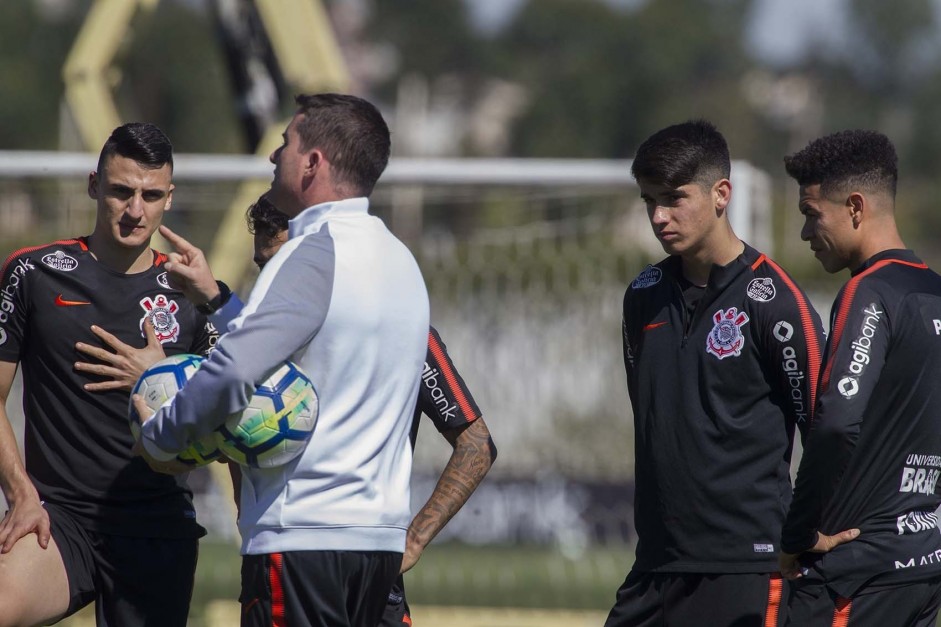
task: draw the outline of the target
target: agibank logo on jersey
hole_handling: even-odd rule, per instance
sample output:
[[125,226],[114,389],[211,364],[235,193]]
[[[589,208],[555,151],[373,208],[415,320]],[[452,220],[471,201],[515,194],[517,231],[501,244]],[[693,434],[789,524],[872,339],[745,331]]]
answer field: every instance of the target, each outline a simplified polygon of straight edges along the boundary
[[851,352],[848,368],[849,372],[837,383],[838,391],[847,399],[854,397],[859,391],[859,384],[858,379],[864,372],[870,361],[870,355],[873,339],[876,335],[884,312],[878,309],[876,303],[871,303],[863,310],[864,318],[860,327],[859,336],[850,344]]
[[175,315],[179,308],[178,304],[161,294],[152,299],[148,296],[139,302],[145,313],[139,324],[143,336],[143,326],[145,321],[149,318],[153,326],[157,339],[162,343],[176,341],[179,335],[180,327]]
[[642,289],[651,287],[659,283],[662,278],[662,271],[658,268],[649,264],[634,280],[630,286],[634,289]]
[[739,312],[735,306],[725,310],[718,310],[713,317],[715,324],[706,341],[706,350],[721,360],[727,357],[736,357],[740,355],[746,339],[740,328],[750,320],[746,312]]
[[8,277],[6,281],[0,289],[0,345],[5,344],[8,338],[8,334],[5,328],[10,318],[15,312],[16,308],[14,299],[27,272],[35,269],[35,266],[29,258],[20,258],[8,273]]
[[60,250],[58,250],[53,253],[48,254],[41,258],[42,263],[56,270],[69,272],[75,269],[79,261]]

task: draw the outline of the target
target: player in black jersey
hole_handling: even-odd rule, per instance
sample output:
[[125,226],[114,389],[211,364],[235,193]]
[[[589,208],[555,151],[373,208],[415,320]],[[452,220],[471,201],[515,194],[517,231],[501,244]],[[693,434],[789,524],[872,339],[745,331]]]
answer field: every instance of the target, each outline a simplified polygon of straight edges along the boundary
[[[941,463],[941,278],[905,247],[894,220],[898,162],[891,141],[879,132],[843,131],[816,140],[784,161],[788,173],[800,186],[799,208],[805,219],[801,234],[828,273],[849,269],[852,275],[834,301],[815,417],[804,452],[782,538],[781,572],[796,581],[789,599],[791,626],[840,625],[844,627],[908,626],[933,627],[941,601],[941,538],[936,511],[941,503],[938,488]],[[859,536],[850,544],[834,546],[829,534],[852,527]]]
[[[481,412],[452,361],[436,329],[431,328],[429,332],[428,349],[412,426],[411,441],[414,448],[422,413],[427,416],[453,449],[450,459],[428,500],[414,517],[409,527],[401,572],[406,572],[416,564],[425,548],[467,501],[489,470],[496,457],[497,452]],[[113,349],[113,353],[94,352],[103,364],[79,364],[111,379],[109,383],[101,383],[102,389],[120,386],[129,390],[141,372],[164,355],[128,346],[99,328],[99,336]],[[263,196],[247,212],[248,227],[254,238],[254,263],[262,269],[287,240],[288,218]],[[401,574],[393,586],[379,627],[398,627],[412,624]],[[241,306],[237,298],[227,302],[214,321],[221,327],[231,317]],[[239,466],[230,464],[237,501],[240,482]]]
[[[90,392],[85,387],[102,379],[76,369],[76,342],[99,343],[89,327],[105,321],[117,337],[130,345],[144,346],[146,333],[168,353],[208,353],[217,337],[214,327],[179,292],[169,287],[163,266],[167,256],[150,249],[150,241],[172,199],[172,148],[166,136],[154,125],[133,123],[117,127],[103,147],[96,171],[89,175],[88,193],[97,203],[97,220],[91,235],[18,250],[7,259],[0,274],[0,452],[0,483],[10,508],[0,524],[0,624],[49,624],[94,601],[99,626],[185,625],[191,596],[199,538],[205,532],[196,522],[189,489],[181,478],[153,472],[142,459],[132,456],[126,391]],[[4,407],[18,364],[24,370],[25,468],[19,456]]]
[[654,231],[669,258],[644,270],[625,292],[623,321],[625,364],[635,427],[635,524],[638,536],[636,558],[605,624],[609,627],[778,626],[783,583],[777,571],[780,530],[790,493],[789,465],[795,425],[803,431],[812,419],[822,333],[820,321],[805,295],[778,265],[740,240],[732,230],[727,214],[732,192],[729,151],[722,135],[706,121],[678,124],[655,133],[639,147],[632,167]]

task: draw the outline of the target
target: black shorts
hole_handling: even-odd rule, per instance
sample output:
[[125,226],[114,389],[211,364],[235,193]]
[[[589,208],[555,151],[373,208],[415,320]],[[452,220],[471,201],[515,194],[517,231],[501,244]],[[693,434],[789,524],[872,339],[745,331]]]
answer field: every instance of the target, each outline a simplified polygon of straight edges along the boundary
[[96,602],[96,616],[98,626],[127,627],[158,625],[170,627],[186,625],[192,595],[198,551],[198,539],[136,538],[99,533],[85,528],[62,508],[46,503],[45,507],[50,517],[52,535],[59,549],[68,578],[70,599],[66,616],[70,615],[92,602]]
[[242,556],[241,627],[376,627],[385,609],[389,592],[401,567],[402,553],[357,551],[294,551],[281,553]]
[[777,574],[712,574],[690,573],[656,573],[631,571],[617,593],[617,598],[604,627],[650,627],[666,625],[673,627],[700,627],[707,624],[714,627],[763,627],[783,624],[782,605],[787,582]]
[[408,603],[405,596],[404,581],[403,576],[399,574],[389,593],[387,601],[381,621],[377,627],[399,627],[412,625]]
[[908,584],[864,586],[849,598],[842,598],[819,581],[809,582],[799,580],[791,583],[788,599],[788,625],[795,627],[884,627],[888,626],[921,627],[934,627],[941,604],[941,576],[928,581]]

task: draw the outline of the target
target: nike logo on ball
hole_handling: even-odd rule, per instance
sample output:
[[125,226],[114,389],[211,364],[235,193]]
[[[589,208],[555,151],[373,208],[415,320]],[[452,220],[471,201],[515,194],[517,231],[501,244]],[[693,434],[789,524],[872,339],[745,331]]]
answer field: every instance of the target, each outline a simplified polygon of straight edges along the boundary
[[90,302],[82,301],[65,300],[60,293],[55,300],[55,304],[58,306],[69,306],[90,305]]

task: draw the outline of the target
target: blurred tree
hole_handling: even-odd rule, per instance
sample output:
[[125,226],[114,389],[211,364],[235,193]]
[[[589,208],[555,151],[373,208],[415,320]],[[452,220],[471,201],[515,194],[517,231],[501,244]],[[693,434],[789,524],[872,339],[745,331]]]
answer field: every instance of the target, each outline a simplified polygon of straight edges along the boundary
[[451,74],[469,77],[486,73],[489,65],[486,43],[481,36],[473,31],[465,3],[461,0],[398,0],[394,2],[374,2],[366,34],[372,41],[392,43],[398,55],[398,70],[389,80],[377,86],[376,93],[384,100],[394,103],[398,81],[404,73],[416,73],[431,81],[442,76]]
[[[173,140],[176,148],[183,152],[243,152],[244,145],[216,32],[205,6],[197,2],[178,0],[162,0],[156,10],[139,12],[132,24],[125,47],[115,64],[120,80],[115,94],[123,120],[145,119],[159,124]],[[91,4],[89,0],[57,5],[55,9],[34,0],[1,0],[0,5],[0,85],[4,86],[0,102],[0,149],[55,149],[59,147],[61,106],[63,90],[61,69]]]
[[850,27],[854,34],[851,50],[847,50],[847,58],[860,81],[870,89],[889,96],[897,95],[897,90],[913,86],[913,81],[918,81],[930,67],[938,62],[937,25],[932,0],[908,0],[896,3],[879,0],[850,0],[851,22]]
[[700,116],[712,120],[726,133],[736,156],[746,157],[757,128],[767,126],[740,95],[743,76],[753,65],[744,49],[742,37],[749,0],[679,0],[670,3],[646,2],[630,8],[618,8],[597,0],[574,3],[564,0],[530,0],[500,37],[504,52],[504,71],[524,83],[531,92],[531,107],[520,119],[515,129],[514,153],[529,156],[631,157],[639,142],[659,127]]
[[0,149],[54,149],[58,147],[59,129],[59,109],[64,89],[61,77],[62,65],[83,18],[87,2],[76,3],[67,10],[50,14],[41,12],[39,4],[33,0],[4,0],[0,5],[0,83],[2,90],[0,101]]
[[220,152],[239,153],[246,151],[245,139],[237,117],[236,104],[221,47],[211,16],[204,8],[191,3],[163,1],[156,10],[140,12],[132,24],[133,36],[117,65],[121,71],[121,81],[117,94],[119,109],[124,119],[142,119],[157,123],[171,137],[176,151],[208,153]]

